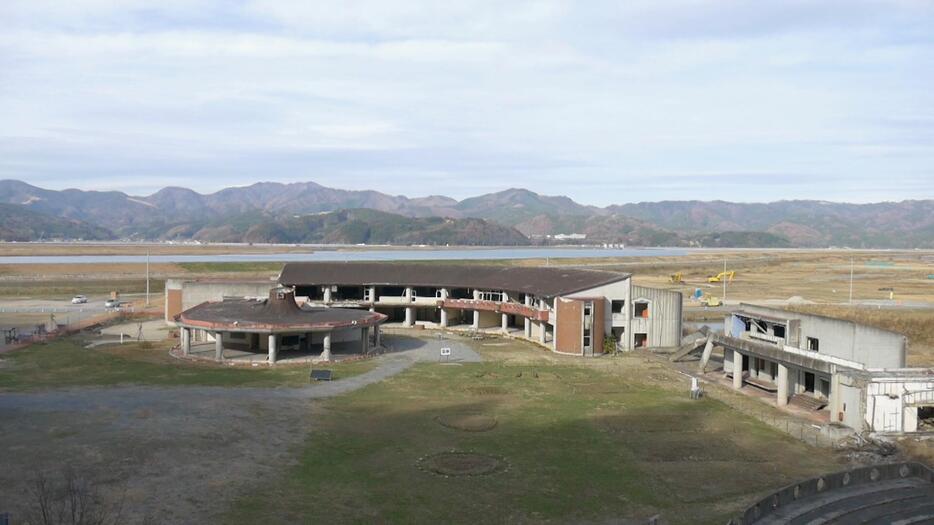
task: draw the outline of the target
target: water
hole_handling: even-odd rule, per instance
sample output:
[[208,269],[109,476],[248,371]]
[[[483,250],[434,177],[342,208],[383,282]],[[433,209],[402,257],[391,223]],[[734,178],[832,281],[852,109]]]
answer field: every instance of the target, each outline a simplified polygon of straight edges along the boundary
[[[677,256],[686,254],[689,250],[677,248],[630,248],[612,249],[590,248],[483,248],[461,249],[426,249],[412,248],[388,250],[324,250],[307,253],[278,253],[206,255],[153,255],[149,257],[150,263],[219,262],[288,262],[311,261],[391,261],[414,260],[477,260],[555,258],[647,257],[652,256]],[[146,255],[64,255],[60,256],[0,256],[0,264],[55,264],[146,263]]]

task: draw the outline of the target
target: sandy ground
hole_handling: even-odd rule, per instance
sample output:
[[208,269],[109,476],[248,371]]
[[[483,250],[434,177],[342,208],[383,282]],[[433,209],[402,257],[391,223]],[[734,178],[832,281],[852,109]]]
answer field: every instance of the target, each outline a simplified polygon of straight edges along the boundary
[[[300,388],[128,387],[75,389],[49,392],[0,394],[0,481],[0,511],[12,511],[14,519],[30,501],[29,491],[36,472],[45,472],[53,478],[66,466],[73,467],[81,476],[95,484],[110,501],[122,501],[125,510],[124,523],[200,523],[213,520],[245,486],[272,476],[288,466],[313,425],[317,408],[315,400],[342,394],[395,375],[418,361],[439,361],[440,341],[399,335],[386,335],[387,343],[397,351],[378,357],[378,366],[372,371],[347,379]],[[481,358],[466,345],[453,341],[445,341],[445,346],[452,346],[455,360],[474,361]]]

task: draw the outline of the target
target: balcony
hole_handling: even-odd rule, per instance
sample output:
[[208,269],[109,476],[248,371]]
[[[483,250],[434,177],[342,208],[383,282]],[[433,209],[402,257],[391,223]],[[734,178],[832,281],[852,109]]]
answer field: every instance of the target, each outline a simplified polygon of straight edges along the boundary
[[437,300],[437,306],[445,308],[471,310],[489,311],[513,315],[517,315],[540,321],[547,321],[549,312],[546,310],[538,310],[531,307],[516,303],[503,303],[492,301],[464,299],[448,299],[444,300]]

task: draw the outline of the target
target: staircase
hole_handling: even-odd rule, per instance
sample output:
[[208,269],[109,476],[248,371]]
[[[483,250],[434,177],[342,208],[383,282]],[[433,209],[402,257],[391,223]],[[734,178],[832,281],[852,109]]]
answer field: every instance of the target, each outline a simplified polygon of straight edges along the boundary
[[789,404],[807,410],[816,411],[822,409],[827,405],[827,401],[822,399],[816,398],[808,394],[796,394],[789,399]]

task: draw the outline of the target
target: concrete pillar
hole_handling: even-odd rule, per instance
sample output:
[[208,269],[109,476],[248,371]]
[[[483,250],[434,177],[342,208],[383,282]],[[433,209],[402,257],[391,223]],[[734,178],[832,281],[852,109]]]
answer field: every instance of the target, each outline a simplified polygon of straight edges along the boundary
[[376,288],[375,286],[371,286],[370,288],[369,286],[369,291],[370,301],[374,303],[377,302],[376,292]]
[[789,397],[789,372],[788,367],[780,363],[778,365],[777,390],[777,406],[783,406],[787,405]]
[[733,389],[741,389],[743,381],[743,356],[738,352],[734,350],[733,355]]
[[377,348],[381,346],[381,333],[380,326],[378,325],[374,325],[374,343]]
[[323,301],[326,303],[330,303],[332,299],[331,285],[329,285],[323,288]]
[[222,332],[217,332],[213,335],[215,335],[215,357],[216,361],[223,361],[223,336]]
[[557,296],[553,301],[554,322],[553,327],[553,333],[552,342],[551,346],[553,351],[557,350],[556,346],[557,342],[558,317],[558,309],[557,307],[559,298],[558,300]]
[[369,332],[368,327],[361,327],[361,352],[364,356],[368,353],[369,347]]
[[415,312],[413,307],[405,307],[405,320],[404,324],[406,327],[410,327],[414,326],[414,317]]
[[501,315],[501,328],[504,333],[508,333],[508,315],[504,313],[502,314]]
[[408,303],[412,302],[414,298],[414,292],[412,287],[406,287],[404,297],[405,297],[405,301]]
[[472,327],[475,329],[479,329],[480,319],[480,313],[477,309],[473,311],[473,316]]
[[[449,323],[447,310],[442,306],[440,313],[440,326],[443,328],[447,328]],[[447,300],[449,296],[449,290],[446,288],[440,288],[440,299],[443,301]]]
[[325,332],[323,339],[323,350],[320,356],[320,360],[325,361],[331,361],[331,332]]
[[278,345],[278,336],[275,334],[269,334],[268,339],[268,364],[275,364],[277,359]]
[[180,332],[182,352],[186,356],[190,355],[191,345],[191,329],[183,327]]
[[[528,317],[524,317],[524,338],[531,338],[531,319]],[[524,300],[524,305],[531,308],[531,296],[527,294]]]

